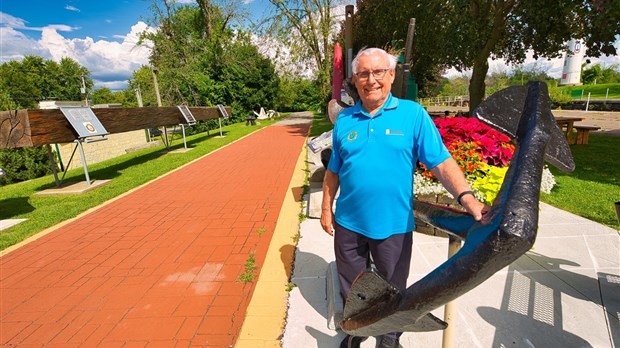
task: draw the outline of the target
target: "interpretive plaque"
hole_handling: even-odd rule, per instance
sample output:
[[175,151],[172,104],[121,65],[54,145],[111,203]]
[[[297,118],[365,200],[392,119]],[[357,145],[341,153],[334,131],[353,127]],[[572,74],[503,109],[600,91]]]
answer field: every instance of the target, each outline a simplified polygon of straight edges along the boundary
[[179,105],[178,108],[184,117],[187,122],[188,125],[192,125],[196,124],[196,120],[189,109],[187,105]]
[[85,138],[97,136],[104,136],[109,134],[93,112],[91,108],[87,107],[60,107],[61,111],[77,133],[79,138]]
[[217,104],[217,107],[223,118],[227,119],[229,116],[225,108],[222,104]]

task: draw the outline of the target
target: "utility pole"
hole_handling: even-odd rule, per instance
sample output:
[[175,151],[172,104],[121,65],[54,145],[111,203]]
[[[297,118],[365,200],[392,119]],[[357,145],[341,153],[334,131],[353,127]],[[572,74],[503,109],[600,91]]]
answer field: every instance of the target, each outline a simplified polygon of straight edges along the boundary
[[[141,93],[140,87],[139,85],[133,90],[135,91],[138,105],[138,107],[143,107],[143,103]],[[151,137],[150,130],[148,129],[144,129],[145,133],[146,141],[149,142],[151,141]]]
[[154,86],[156,97],[158,107],[162,107],[162,105],[160,93],[158,85],[157,75],[158,71],[159,70],[155,67],[153,67],[152,70],[153,79],[154,83]]
[[[156,97],[158,107],[162,107],[162,105],[161,98],[159,90],[157,76],[158,70],[156,67],[152,67],[152,72]],[[167,127],[165,125],[163,126],[164,130],[164,139],[167,150],[170,146],[169,144],[167,131]]]
[[86,86],[85,82],[84,75],[81,75],[81,80],[82,84],[81,88],[81,92],[84,96],[85,98],[86,106],[89,107],[88,92],[87,94]]
[[138,85],[135,89],[136,96],[138,105],[138,107],[143,107],[143,103],[141,93],[140,86]]

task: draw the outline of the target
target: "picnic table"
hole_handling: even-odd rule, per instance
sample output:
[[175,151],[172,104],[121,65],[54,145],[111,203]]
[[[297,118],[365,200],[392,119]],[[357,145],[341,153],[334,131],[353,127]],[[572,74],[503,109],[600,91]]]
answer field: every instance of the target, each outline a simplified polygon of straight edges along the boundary
[[560,129],[564,131],[566,135],[568,143],[572,145],[572,135],[575,121],[576,122],[578,122],[583,120],[583,118],[575,117],[555,117],[557,123]]

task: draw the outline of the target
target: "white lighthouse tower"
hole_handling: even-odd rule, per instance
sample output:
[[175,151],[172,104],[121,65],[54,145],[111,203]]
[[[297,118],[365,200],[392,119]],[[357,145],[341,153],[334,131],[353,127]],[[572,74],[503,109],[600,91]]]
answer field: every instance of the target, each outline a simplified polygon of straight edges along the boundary
[[579,40],[571,39],[567,45],[567,50],[565,55],[562,76],[559,85],[581,85],[580,76],[581,78],[581,65],[585,54],[586,48],[583,40]]

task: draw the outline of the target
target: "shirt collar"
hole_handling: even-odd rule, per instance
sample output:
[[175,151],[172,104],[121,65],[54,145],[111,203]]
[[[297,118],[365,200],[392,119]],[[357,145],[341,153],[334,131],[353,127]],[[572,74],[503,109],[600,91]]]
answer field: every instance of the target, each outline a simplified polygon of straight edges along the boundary
[[[378,112],[373,116],[375,117],[380,116],[384,110],[389,110],[396,109],[399,104],[399,99],[393,96],[391,92],[390,92],[386,101]],[[360,114],[364,116],[369,118],[373,117],[368,112],[363,109],[361,99],[354,105],[353,110],[354,114]]]

